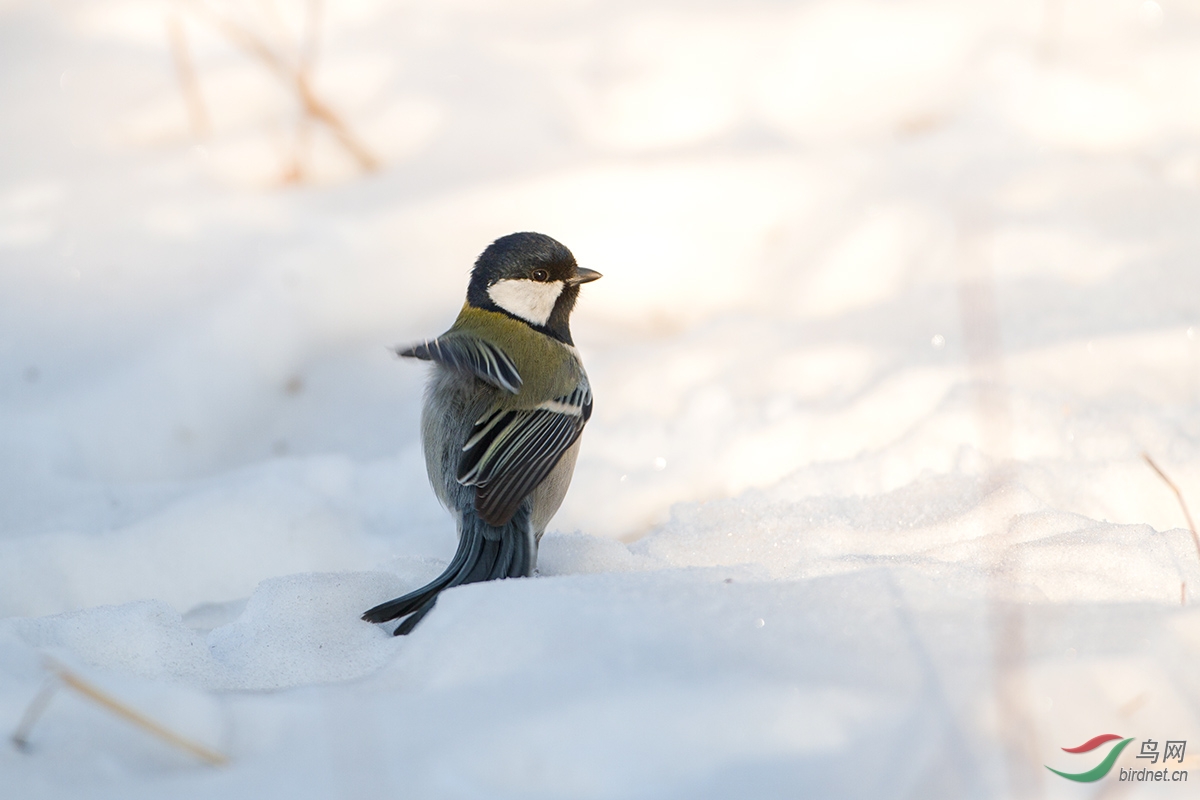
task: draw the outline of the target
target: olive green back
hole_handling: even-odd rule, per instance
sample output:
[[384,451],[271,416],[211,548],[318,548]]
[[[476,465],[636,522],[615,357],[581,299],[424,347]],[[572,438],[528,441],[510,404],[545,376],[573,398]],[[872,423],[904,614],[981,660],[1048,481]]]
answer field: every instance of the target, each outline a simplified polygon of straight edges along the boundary
[[535,330],[525,323],[501,313],[481,309],[465,304],[451,329],[444,336],[468,336],[484,340],[500,348],[512,359],[523,382],[517,395],[502,391],[497,405],[510,408],[531,408],[547,400],[568,395],[579,384],[582,368],[570,347]]

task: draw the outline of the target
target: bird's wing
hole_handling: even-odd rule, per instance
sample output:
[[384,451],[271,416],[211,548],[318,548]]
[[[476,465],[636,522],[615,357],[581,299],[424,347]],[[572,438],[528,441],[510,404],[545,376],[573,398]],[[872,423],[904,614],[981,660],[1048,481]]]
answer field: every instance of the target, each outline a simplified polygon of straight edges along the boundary
[[592,411],[592,395],[585,375],[569,395],[547,401],[534,408],[527,409],[495,408],[477,421],[462,451],[457,479],[464,485],[476,487],[476,511],[483,520],[494,526],[503,525],[511,518],[526,496],[541,483],[579,436]]
[[496,387],[514,394],[518,392],[522,384],[522,379],[510,357],[497,346],[474,336],[450,333],[407,348],[397,350],[398,355],[438,362],[452,369],[467,372]]

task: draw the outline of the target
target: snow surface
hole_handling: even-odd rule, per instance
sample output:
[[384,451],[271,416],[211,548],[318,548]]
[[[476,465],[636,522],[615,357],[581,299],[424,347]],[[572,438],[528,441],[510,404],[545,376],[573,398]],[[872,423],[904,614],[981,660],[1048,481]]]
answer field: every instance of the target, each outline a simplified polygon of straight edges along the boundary
[[[48,654],[175,730],[230,755],[229,766],[209,768],[63,689],[33,730],[28,753],[0,747],[0,798],[657,797],[1185,797],[1185,786],[1065,782],[1042,766],[1083,772],[1089,758],[1061,752],[1100,733],[1189,743],[1184,767],[1200,780],[1200,560],[1175,497],[1141,458],[1148,451],[1200,509],[1200,5],[1186,0],[907,2],[337,2],[324,3],[314,85],[386,164],[365,178],[324,130],[313,130],[309,184],[281,187],[297,117],[293,96],[192,7],[149,0],[0,3],[0,729],[12,730],[43,682]],[[573,326],[597,396],[572,489],[541,547],[539,577],[454,588],[409,638],[395,639],[357,614],[435,576],[455,549],[451,522],[429,491],[416,436],[424,369],[395,359],[387,347],[442,332],[458,311],[471,261],[492,239],[519,229],[551,233],[605,279],[585,287]],[[171,13],[185,28],[213,133],[195,140],[167,42]],[[300,29],[305,3],[221,8],[272,39]]]

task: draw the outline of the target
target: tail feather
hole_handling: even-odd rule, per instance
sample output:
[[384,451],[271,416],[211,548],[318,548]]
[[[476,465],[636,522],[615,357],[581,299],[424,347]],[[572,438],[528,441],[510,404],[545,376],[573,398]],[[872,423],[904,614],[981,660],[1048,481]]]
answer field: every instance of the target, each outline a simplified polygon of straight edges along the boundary
[[406,635],[411,632],[422,619],[432,610],[436,603],[437,596],[435,593],[427,602],[405,619],[401,623],[394,632],[395,636]]
[[461,583],[470,583],[488,580],[499,553],[501,544],[499,540],[493,540],[484,538],[479,555],[470,571]]
[[532,574],[536,560],[536,546],[533,542],[532,532],[527,536],[513,537],[513,553],[508,572],[509,576]]
[[501,540],[500,549],[492,568],[487,577],[488,580],[508,577],[508,571],[512,563],[515,546],[515,540],[519,537],[506,537]]
[[395,631],[395,635],[407,635],[434,606],[441,591],[458,585],[489,580],[532,575],[535,563],[536,551],[530,526],[530,503],[526,500],[508,523],[502,526],[489,525],[476,515],[473,509],[463,512],[461,517],[458,548],[453,559],[444,572],[427,585],[403,596],[374,607],[363,614],[362,619],[377,623],[408,616]]

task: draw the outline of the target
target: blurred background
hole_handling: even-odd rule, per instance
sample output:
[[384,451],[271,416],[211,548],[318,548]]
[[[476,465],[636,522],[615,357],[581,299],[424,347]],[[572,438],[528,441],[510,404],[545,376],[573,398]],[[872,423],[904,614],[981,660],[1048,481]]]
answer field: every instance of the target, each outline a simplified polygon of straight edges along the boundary
[[1200,4],[1186,0],[1038,0],[997,3],[887,2],[451,2],[435,4],[266,0],[255,3],[116,1],[3,4],[0,91],[4,105],[0,177],[0,522],[6,535],[117,530],[157,512],[221,475],[253,467],[261,478],[311,458],[338,458],[347,524],[400,548],[443,552],[447,522],[428,495],[415,444],[423,368],[393,358],[389,347],[442,332],[457,314],[472,260],[493,238],[518,229],[548,232],[607,277],[585,291],[574,326],[599,397],[576,480],[556,526],[631,541],[666,520],[671,503],[727,497],[821,464],[804,493],[880,494],[925,475],[957,472],[1022,482],[1053,507],[1104,520],[1179,527],[1178,504],[1139,456],[1151,449],[1181,482],[1199,485],[1200,342],[1200,205]]
[[[425,368],[397,360],[390,348],[445,331],[459,310],[473,258],[496,237],[523,229],[551,234],[605,278],[585,288],[572,325],[597,397],[572,489],[543,546],[542,574],[621,573],[608,596],[565,603],[562,620],[518,608],[511,649],[626,599],[630,571],[745,567],[768,587],[729,614],[768,631],[801,606],[831,618],[830,675],[857,674],[915,645],[916,696],[941,739],[913,737],[910,717],[856,742],[895,744],[880,784],[911,761],[959,780],[912,796],[969,796],[968,789],[1008,784],[1012,796],[1038,796],[1045,755],[1120,723],[1163,737],[1195,726],[1194,618],[1147,642],[1159,616],[1196,600],[1200,574],[1178,499],[1142,458],[1147,452],[1200,507],[1200,0],[811,0],[540,0],[405,2],[370,0],[0,0],[0,617],[25,618],[153,599],[174,608],[173,637],[186,628],[245,669],[217,677],[105,650],[105,643],[142,630],[119,610],[78,626],[105,640],[86,645],[52,620],[30,643],[66,642],[92,664],[187,678],[206,688],[271,688],[363,676],[395,656],[389,642],[353,639],[374,659],[290,677],[285,667],[331,656],[298,633],[266,660],[240,650],[295,615],[280,584],[240,618],[259,582],[282,577],[316,597],[343,597],[320,636],[343,635],[368,597],[428,578],[453,551],[452,524],[428,489],[416,434]],[[516,588],[467,587],[446,603],[520,603],[569,584],[533,580]],[[768,677],[786,652],[804,672],[825,616],[759,655]],[[891,672],[833,722],[890,717]],[[389,571],[398,585],[345,598],[326,572]],[[647,674],[688,660],[690,628],[672,623],[646,641],[686,636],[678,651],[646,650]],[[446,627],[408,647],[435,647],[429,663],[452,662],[463,647]],[[782,703],[765,688],[745,729],[764,736]],[[870,567],[885,573],[819,598],[819,579]],[[916,622],[864,623],[907,591]],[[1110,630],[1106,602],[1131,615],[1111,633],[1063,647],[1078,630]],[[1030,601],[1083,608],[1080,618],[1020,615]],[[1082,680],[1076,655],[1137,651],[1115,666],[1099,657]],[[610,631],[595,620],[601,660],[635,624]],[[677,575],[637,597],[691,592]],[[866,624],[879,653],[841,639]],[[715,690],[705,685],[678,703],[705,709]],[[0,699],[16,713],[28,692],[24,683]],[[972,609],[960,627],[932,625],[963,607]],[[948,594],[905,582],[903,565]],[[644,752],[670,739],[648,723]],[[397,667],[418,684],[420,656]]]

